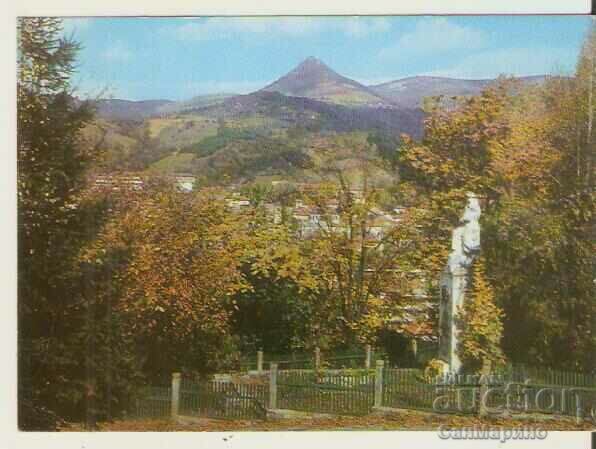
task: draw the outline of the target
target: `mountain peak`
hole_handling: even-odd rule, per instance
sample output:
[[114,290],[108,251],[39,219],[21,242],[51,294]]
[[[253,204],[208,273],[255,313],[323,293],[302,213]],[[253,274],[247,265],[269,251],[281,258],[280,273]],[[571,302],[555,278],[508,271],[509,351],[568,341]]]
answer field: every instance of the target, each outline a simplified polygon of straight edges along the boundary
[[309,56],[309,57],[303,60],[297,67],[297,68],[302,67],[323,67],[328,68],[328,66],[321,60],[313,56]]
[[310,56],[304,60],[286,75],[287,77],[292,75],[300,77],[307,77],[328,78],[339,79],[341,76],[334,71],[320,59]]
[[311,56],[304,60],[296,67],[273,83],[262,89],[264,91],[272,91],[279,92],[285,95],[309,98],[327,102],[358,106],[383,104],[383,100],[373,93],[366,87],[359,83],[337,73],[318,58]]

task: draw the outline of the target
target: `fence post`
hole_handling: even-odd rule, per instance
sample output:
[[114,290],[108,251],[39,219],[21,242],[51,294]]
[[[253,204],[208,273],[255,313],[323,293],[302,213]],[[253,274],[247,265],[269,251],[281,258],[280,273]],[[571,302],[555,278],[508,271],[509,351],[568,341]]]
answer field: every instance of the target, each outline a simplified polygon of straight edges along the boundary
[[383,378],[384,360],[377,360],[376,365],[375,380],[374,403],[374,407],[382,407],[383,385]]
[[180,399],[181,374],[181,373],[172,373],[171,396],[171,418],[176,419],[179,413]]
[[277,363],[270,363],[270,377],[269,382],[270,380],[269,391],[269,409],[277,409],[277,381],[278,367]]
[[320,348],[318,347],[315,348],[314,361],[314,369],[318,371],[319,370],[321,365]]
[[263,352],[264,351],[260,350],[258,351],[257,352],[257,371],[260,375],[263,371]]
[[371,368],[372,360],[372,346],[369,344],[366,345],[366,350],[365,367],[366,369],[370,369]]

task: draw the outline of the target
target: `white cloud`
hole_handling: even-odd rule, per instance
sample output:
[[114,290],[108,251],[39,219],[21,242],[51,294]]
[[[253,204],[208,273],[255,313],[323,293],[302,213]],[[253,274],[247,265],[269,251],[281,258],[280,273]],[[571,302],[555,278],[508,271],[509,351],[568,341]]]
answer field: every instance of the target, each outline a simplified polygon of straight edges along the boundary
[[341,30],[347,34],[354,37],[365,37],[372,34],[385,32],[391,30],[390,22],[385,18],[367,18],[356,17],[348,19],[337,19],[341,21],[339,25]]
[[133,54],[129,49],[123,42],[117,41],[110,47],[105,50],[101,53],[101,57],[105,60],[111,62],[124,62],[128,61],[132,58]]
[[396,43],[388,47],[381,49],[379,56],[384,59],[399,59],[416,55],[428,56],[429,54],[461,49],[469,50],[483,47],[486,43],[487,37],[482,31],[469,27],[456,24],[443,17],[437,18],[428,18],[422,19],[418,22],[413,30],[402,35]]
[[357,38],[364,37],[376,33],[388,31],[390,27],[389,20],[382,18],[361,18],[357,17],[347,18],[281,17],[264,18],[260,17],[247,17],[225,18],[216,18],[196,19],[175,27],[169,27],[165,30],[180,40],[205,40],[230,39],[240,34],[264,36],[268,37],[287,36],[293,37],[316,34],[327,31],[339,32]]
[[213,18],[201,19],[189,22],[171,29],[177,38],[183,40],[207,40],[228,39],[233,37],[236,33],[260,34],[262,35],[271,33],[296,34],[304,33],[308,30],[313,30],[314,22],[306,18],[300,18],[292,19],[288,18],[279,20],[247,17],[248,18]]
[[493,51],[485,51],[465,57],[452,66],[426,73],[424,75],[453,77],[471,79],[493,78],[499,75],[527,76],[532,75],[553,74],[558,75],[569,74],[573,69],[578,50],[573,50],[566,48],[558,48],[547,47],[543,48],[523,48],[501,49]]

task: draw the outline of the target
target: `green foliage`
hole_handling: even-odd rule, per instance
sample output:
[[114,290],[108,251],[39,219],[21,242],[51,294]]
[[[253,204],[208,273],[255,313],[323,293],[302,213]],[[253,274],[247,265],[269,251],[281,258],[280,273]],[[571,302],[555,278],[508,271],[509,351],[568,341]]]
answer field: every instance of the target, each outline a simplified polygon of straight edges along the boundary
[[397,166],[399,159],[399,148],[401,144],[401,140],[399,138],[380,131],[376,131],[369,134],[367,141],[370,145],[374,145],[380,157],[387,162],[394,168]]
[[185,153],[192,153],[199,157],[204,157],[209,156],[224,148],[231,142],[239,140],[253,140],[263,133],[255,129],[239,128],[235,128],[224,126],[220,126],[216,136],[209,136],[204,138],[196,144],[190,145],[181,149],[180,152]]
[[292,141],[282,137],[259,136],[251,140],[233,138],[226,144],[225,151],[217,151],[209,157],[200,158],[194,161],[190,171],[206,176],[213,184],[222,184],[223,173],[227,179],[240,180],[252,180],[257,175],[282,175],[291,176],[298,171],[313,168],[313,162],[311,158],[301,147],[298,142]]
[[268,184],[264,184],[254,183],[256,184],[249,185],[243,188],[242,192],[248,197],[252,205],[256,206],[260,206],[267,201],[271,201],[273,194],[273,188]]
[[250,274],[250,267],[246,267],[246,279],[251,288],[234,296],[236,307],[232,316],[232,328],[235,335],[241,336],[242,340],[239,348],[243,354],[252,353],[261,347],[268,354],[286,353],[290,352],[294,353],[306,347],[310,348],[314,346],[310,333],[313,317],[312,303],[306,299],[306,292],[302,291],[296,283],[290,279]]
[[88,104],[76,105],[69,92],[69,77],[73,70],[79,44],[61,37],[61,21],[53,18],[24,18],[19,20],[19,49],[17,91],[18,128],[17,132],[18,182],[18,224],[19,364],[19,396],[22,400],[18,424],[27,429],[39,421],[35,411],[49,410],[63,417],[77,416],[83,402],[84,350],[78,335],[84,324],[80,294],[74,294],[77,276],[71,264],[80,246],[97,227],[97,222],[106,205],[81,195],[86,170],[95,155],[93,146],[84,145],[80,132],[93,116]]

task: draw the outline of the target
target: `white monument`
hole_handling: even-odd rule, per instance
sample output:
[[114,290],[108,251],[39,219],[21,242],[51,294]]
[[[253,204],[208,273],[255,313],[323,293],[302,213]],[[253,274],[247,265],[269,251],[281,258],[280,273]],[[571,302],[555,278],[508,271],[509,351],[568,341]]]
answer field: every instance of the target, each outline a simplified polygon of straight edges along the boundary
[[448,364],[449,371],[457,373],[461,367],[461,362],[457,354],[458,336],[459,331],[457,320],[458,309],[462,306],[470,272],[469,268],[480,249],[480,227],[479,220],[481,213],[479,197],[472,193],[467,193],[468,201],[459,225],[453,232],[451,250],[448,261],[440,280],[441,297],[439,323],[439,358]]

